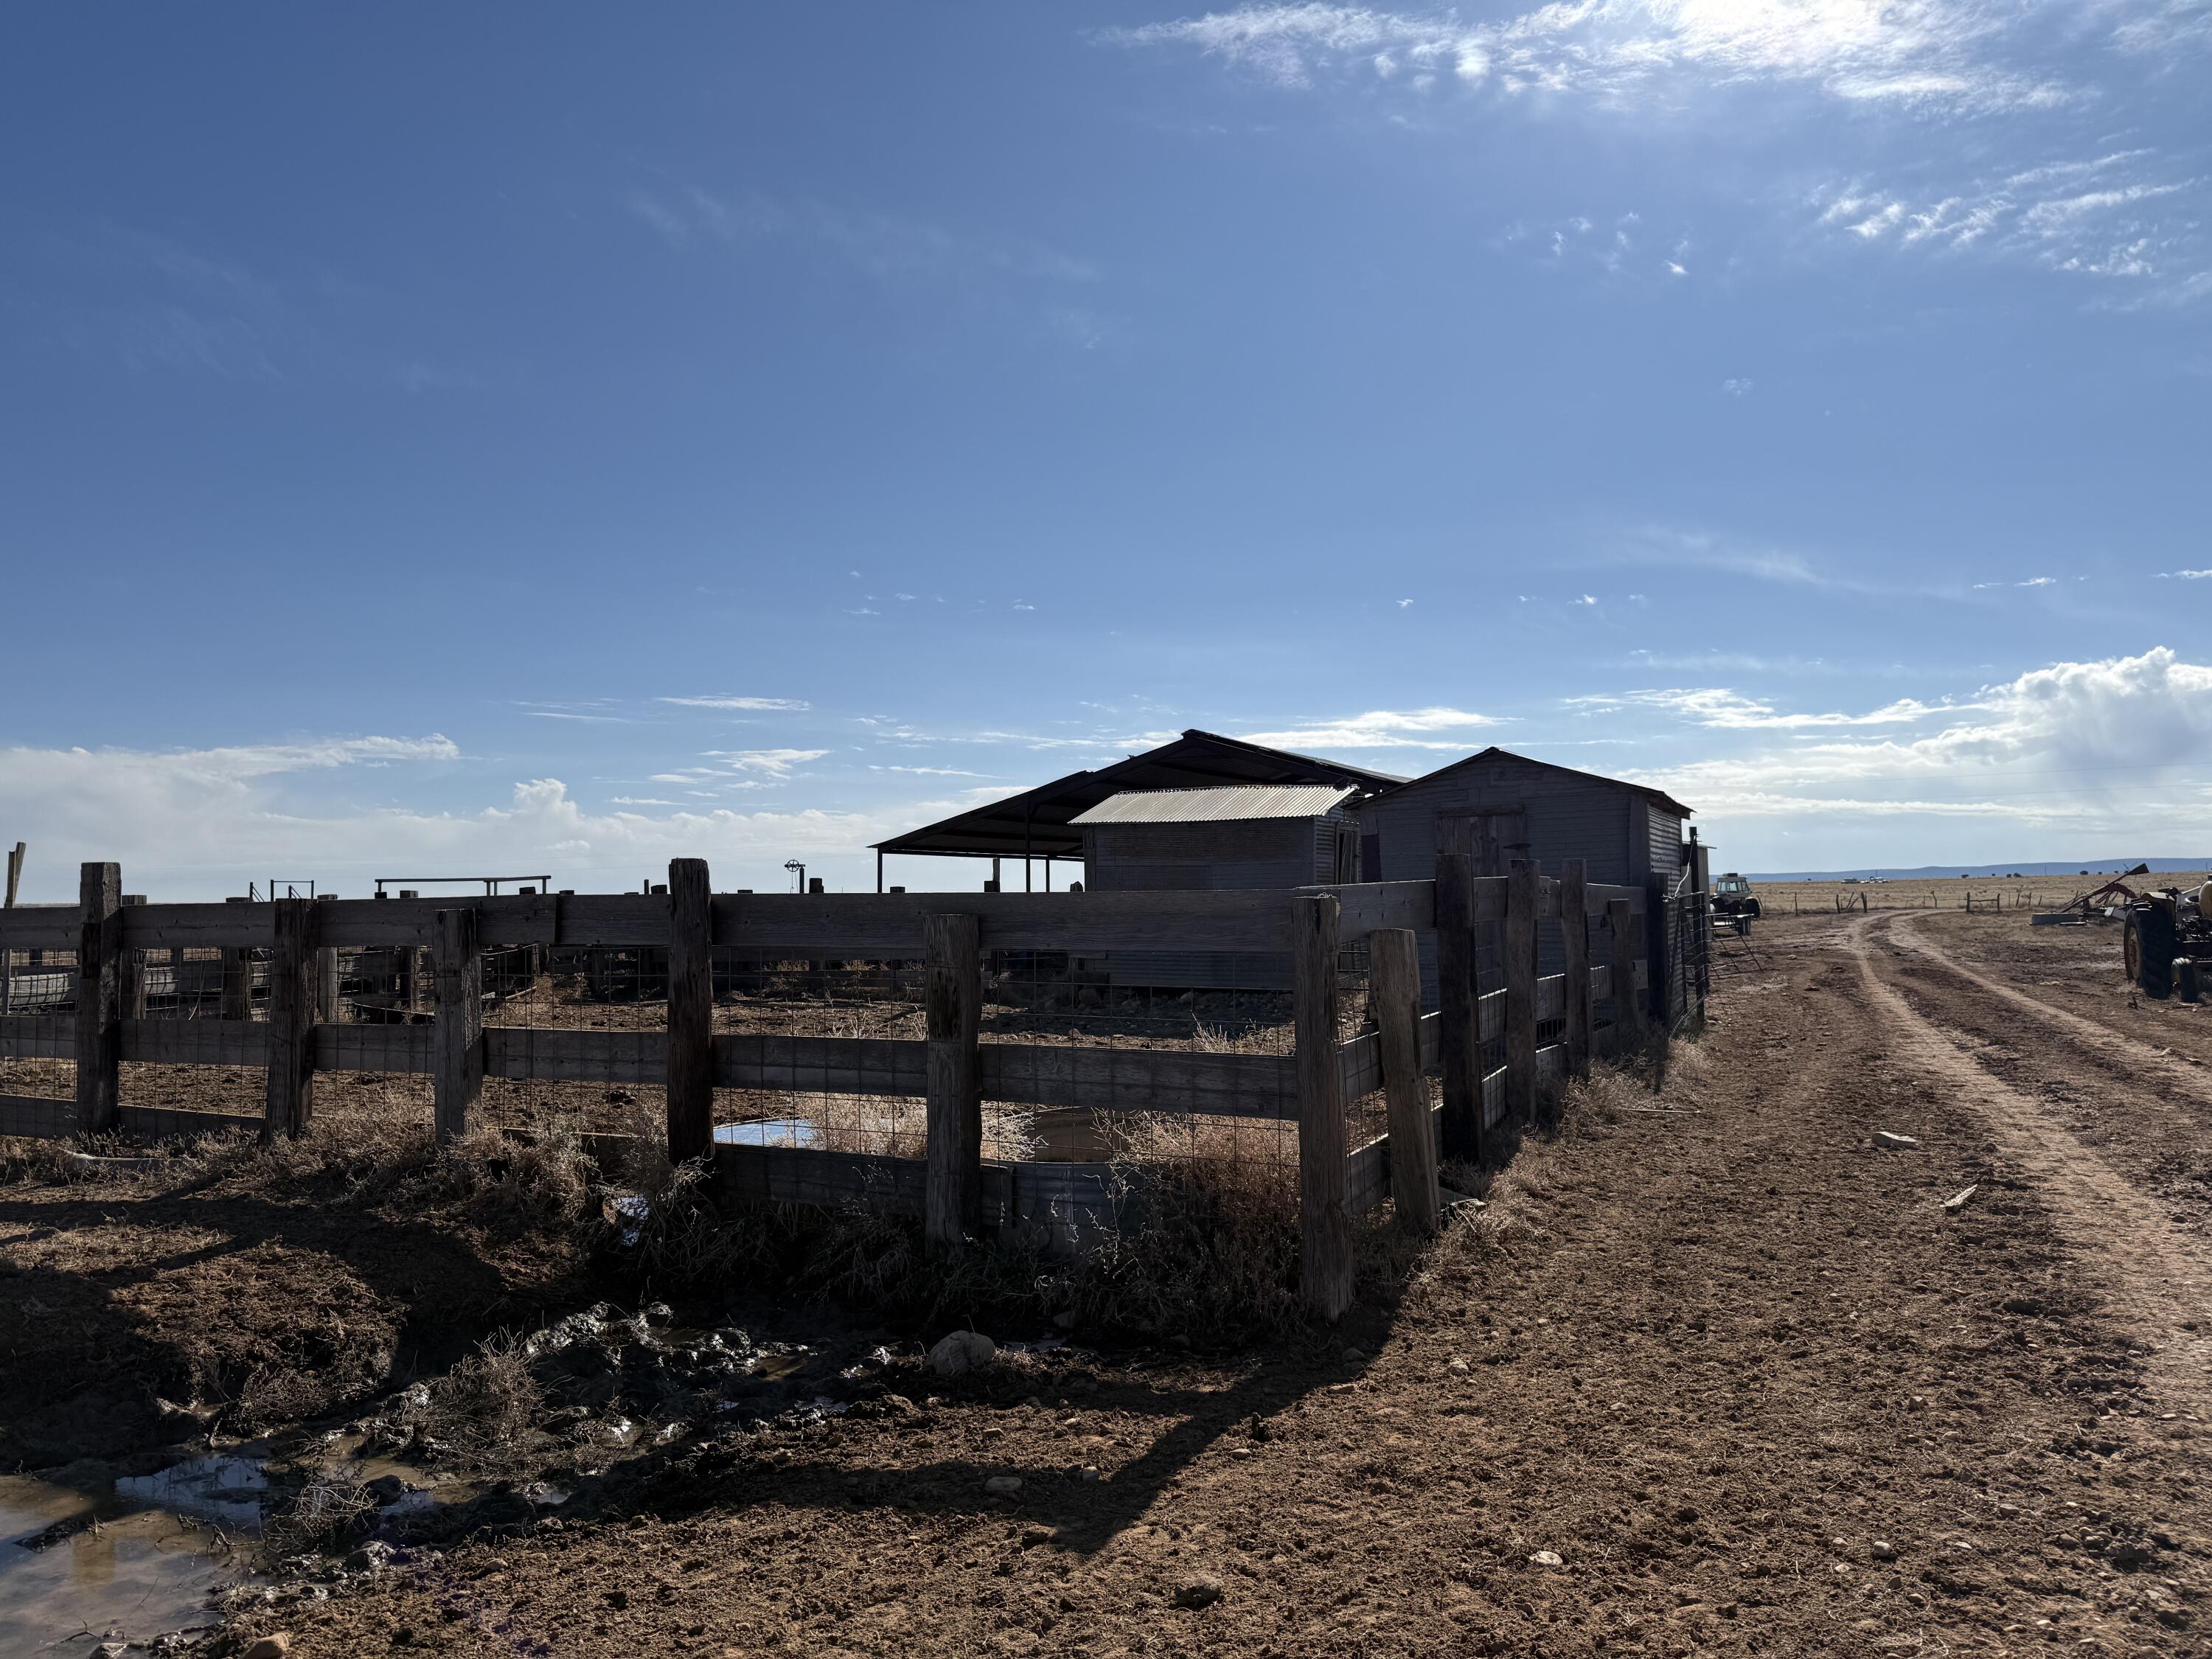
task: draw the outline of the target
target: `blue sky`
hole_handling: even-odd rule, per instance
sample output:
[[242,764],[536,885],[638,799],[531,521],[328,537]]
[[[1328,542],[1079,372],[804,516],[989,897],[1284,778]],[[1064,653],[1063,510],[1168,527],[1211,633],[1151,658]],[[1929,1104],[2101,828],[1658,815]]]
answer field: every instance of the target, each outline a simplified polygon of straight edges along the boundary
[[[357,892],[370,874],[548,869],[576,888],[629,885],[683,852],[708,856],[718,886],[777,886],[794,856],[840,887],[872,883],[869,841],[1196,725],[1417,773],[1491,742],[1674,788],[1730,865],[1764,869],[2202,851],[2212,692],[2206,449],[2212,381],[2212,6],[2201,0],[1601,0],[1530,10],[992,5],[736,9],[17,7],[0,25],[0,580],[10,623],[0,720],[0,840],[32,842],[27,896],[63,896],[81,857],[118,857],[132,890],[203,896],[270,872]],[[972,885],[974,866],[914,860],[891,879]]]

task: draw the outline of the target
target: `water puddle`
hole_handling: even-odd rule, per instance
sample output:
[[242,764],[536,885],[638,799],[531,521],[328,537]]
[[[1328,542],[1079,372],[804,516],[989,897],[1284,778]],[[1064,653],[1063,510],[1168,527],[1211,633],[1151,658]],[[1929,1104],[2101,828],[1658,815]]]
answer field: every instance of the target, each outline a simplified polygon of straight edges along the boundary
[[823,1137],[819,1127],[811,1121],[799,1118],[784,1118],[740,1123],[725,1123],[715,1126],[714,1139],[720,1144],[757,1146],[816,1147],[821,1145]]
[[210,1455],[184,1461],[153,1474],[118,1479],[113,1485],[119,1498],[186,1517],[214,1522],[232,1531],[258,1531],[263,1517],[263,1503],[270,1484],[260,1461],[234,1455]]
[[[210,1626],[217,1618],[207,1604],[210,1591],[247,1577],[220,1526],[149,1504],[137,1494],[81,1492],[25,1475],[0,1475],[0,1656],[79,1655],[103,1639],[144,1642],[166,1632]],[[209,1502],[226,1504],[212,1485],[198,1488]],[[258,1505],[252,1504],[252,1525],[259,1522]]]

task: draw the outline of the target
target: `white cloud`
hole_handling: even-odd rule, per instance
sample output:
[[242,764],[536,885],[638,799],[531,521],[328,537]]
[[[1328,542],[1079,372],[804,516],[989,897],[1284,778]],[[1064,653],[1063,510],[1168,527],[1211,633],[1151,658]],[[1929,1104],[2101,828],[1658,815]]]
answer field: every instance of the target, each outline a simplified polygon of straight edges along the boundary
[[[864,811],[739,811],[708,806],[669,811],[666,797],[618,796],[611,812],[587,812],[555,778],[514,782],[490,806],[446,811],[391,801],[396,785],[411,793],[461,757],[456,744],[435,736],[421,738],[356,738],[176,751],[0,749],[0,798],[8,803],[10,834],[31,843],[25,897],[34,902],[73,896],[80,860],[112,858],[122,865],[126,886],[161,900],[211,898],[239,891],[274,868],[353,896],[366,894],[369,878],[399,869],[469,874],[493,869],[550,871],[580,891],[632,890],[676,855],[708,857],[717,888],[772,884],[782,860],[793,855],[866,881],[868,843],[1009,793],[996,785]],[[378,799],[368,804],[331,797],[331,784],[374,775]]]
[[1359,749],[1413,748],[1449,750],[1470,747],[1468,739],[1433,735],[1449,732],[1465,732],[1500,723],[1492,716],[1447,708],[1434,707],[1408,711],[1374,710],[1347,717],[1306,721],[1283,730],[1242,734],[1247,742],[1296,749]]
[[832,751],[826,749],[775,748],[731,751],[706,751],[709,758],[720,760],[738,771],[763,774],[779,780],[791,776],[793,768],[821,758]]
[[2212,578],[2212,569],[2183,569],[2171,572],[2159,573],[2158,579],[2205,580]]
[[811,705],[804,700],[722,694],[690,696],[663,696],[657,699],[659,702],[679,706],[744,711],[806,712]]
[[1657,708],[1684,715],[1698,726],[1713,729],[1740,730],[1776,729],[1790,730],[1906,723],[1951,711],[1905,698],[1868,713],[1855,714],[1838,712],[1784,714],[1765,702],[1723,688],[1636,690],[1613,696],[1589,696],[1565,700],[1567,707],[1598,709],[1637,707]]
[[1981,816],[2156,837],[2210,805],[2197,757],[2212,745],[2212,667],[2182,661],[2170,647],[2155,647],[2134,657],[2053,665],[1978,690],[1971,702],[1954,706],[1894,705],[1912,720],[1945,720],[1942,728],[1923,737],[1832,738],[1634,775],[1670,790],[1703,814],[1767,817],[1862,812]]
[[2212,198],[2204,177],[2173,177],[2154,150],[2137,148],[2011,171],[1999,179],[1959,181],[1917,203],[1855,181],[1828,185],[1814,198],[1816,226],[1927,256],[1978,250],[1988,257],[2026,260],[2063,273],[2128,281],[2172,303],[2195,297],[2212,277],[2212,243],[2208,243],[2203,222]]
[[1754,82],[1810,85],[1843,100],[1975,112],[2053,106],[2068,96],[2057,84],[2002,62],[2003,44],[2016,15],[1978,0],[1555,0],[1516,16],[1468,24],[1451,11],[1413,15],[1341,3],[1253,4],[1203,16],[1102,31],[1097,38],[1126,46],[1190,48],[1285,89],[1305,90],[1331,81],[1403,84],[1416,97],[1449,86],[1469,96],[1584,95],[1613,102],[1680,95],[1684,88]]
[[1722,390],[1729,396],[1740,398],[1749,395],[1753,388],[1753,383],[1749,378],[1729,378],[1722,383]]

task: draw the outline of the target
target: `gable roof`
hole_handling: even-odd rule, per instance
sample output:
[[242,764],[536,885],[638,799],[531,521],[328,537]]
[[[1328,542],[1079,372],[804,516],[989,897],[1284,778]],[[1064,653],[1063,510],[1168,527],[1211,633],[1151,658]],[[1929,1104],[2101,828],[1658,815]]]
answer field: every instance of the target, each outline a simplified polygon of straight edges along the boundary
[[1081,851],[1081,832],[1073,826],[1075,817],[1117,794],[1142,790],[1200,789],[1234,785],[1332,784],[1369,795],[1406,782],[1403,777],[1259,744],[1193,728],[1168,744],[1094,771],[1081,771],[878,843],[878,853],[921,853],[975,856],[1078,857]]
[[1407,787],[1425,784],[1484,762],[1502,761],[1542,769],[1568,776],[1635,793],[1683,818],[1692,816],[1693,811],[1657,788],[1564,766],[1493,746],[1383,792],[1385,797]]

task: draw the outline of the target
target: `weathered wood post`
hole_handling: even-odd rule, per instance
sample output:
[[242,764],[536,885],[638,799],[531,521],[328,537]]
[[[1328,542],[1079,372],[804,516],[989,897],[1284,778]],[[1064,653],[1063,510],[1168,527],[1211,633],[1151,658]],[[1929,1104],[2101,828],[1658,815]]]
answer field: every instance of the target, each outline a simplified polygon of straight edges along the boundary
[[1536,927],[1540,875],[1537,866],[1527,860],[1515,860],[1508,876],[1507,908],[1503,950],[1505,961],[1506,1108],[1526,1123],[1533,1123],[1536,1115]]
[[980,921],[974,915],[931,914],[924,921],[927,1073],[925,1234],[928,1245],[938,1249],[956,1249],[979,1229],[981,1191],[981,1139],[979,1036],[981,1012]]
[[296,1138],[306,1131],[311,1116],[313,1066],[313,973],[318,918],[311,901],[292,896],[273,902],[273,941],[269,973],[265,1112],[261,1138],[265,1145],[280,1134]]
[[1334,1321],[1349,1307],[1354,1285],[1348,1197],[1348,1143],[1339,1051],[1337,964],[1341,904],[1334,892],[1301,896],[1291,900],[1291,935],[1297,1082],[1299,1111],[1302,1297],[1309,1310],[1325,1321]]
[[1644,1042],[1642,1004],[1635,983],[1635,969],[1638,952],[1631,904],[1624,899],[1607,902],[1606,912],[1610,939],[1610,969],[1614,1006],[1614,1052],[1632,1054]]
[[[119,951],[120,994],[119,999],[120,1018],[126,1019],[143,1019],[146,1010],[146,989],[143,951],[124,945]],[[122,900],[123,908],[143,906],[148,902],[145,895],[124,895]]]
[[1377,929],[1370,933],[1370,998],[1376,1026],[1387,1102],[1390,1176],[1399,1224],[1403,1231],[1422,1236],[1436,1231],[1441,1211],[1435,1131],[1419,1061],[1419,970],[1416,935],[1407,929]]
[[1472,1164],[1480,1158],[1482,1129],[1481,1053],[1478,1019],[1473,858],[1465,853],[1444,853],[1436,859],[1436,945],[1440,1015],[1439,1048],[1443,1102],[1439,1150],[1443,1158]]
[[481,1091],[483,1062],[478,912],[471,907],[435,912],[435,942],[432,949],[434,1119],[437,1140],[444,1144],[467,1134],[470,1115]]
[[[245,1020],[252,1018],[252,980],[251,951],[247,946],[224,946],[221,952],[220,1018],[228,1020]],[[234,904],[249,903],[246,899],[232,898],[226,902]]]
[[342,975],[339,952],[335,947],[320,947],[315,954],[315,1017],[320,1022],[338,1023],[343,1018]]
[[666,1114],[669,1155],[675,1163],[712,1158],[714,1148],[713,985],[711,945],[711,896],[708,866],[702,859],[674,859],[669,866],[671,930],[667,961]]
[[74,1033],[76,1127],[82,1133],[113,1130],[119,1123],[121,888],[118,864],[88,861],[81,866],[79,932]]
[[[7,856],[3,902],[0,907],[10,910],[15,908],[21,871],[26,853],[26,843],[18,842]],[[0,1017],[11,1012],[13,951],[3,943],[0,943]]]
[[1654,873],[1647,878],[1645,916],[1647,985],[1644,1012],[1664,1030],[1671,1026],[1673,967],[1672,947],[1674,931],[1668,879],[1663,873]]
[[1561,926],[1564,951],[1565,1046],[1569,1075],[1577,1078],[1589,1075],[1591,1044],[1591,980],[1588,929],[1586,862],[1579,858],[1566,860],[1560,885]]

